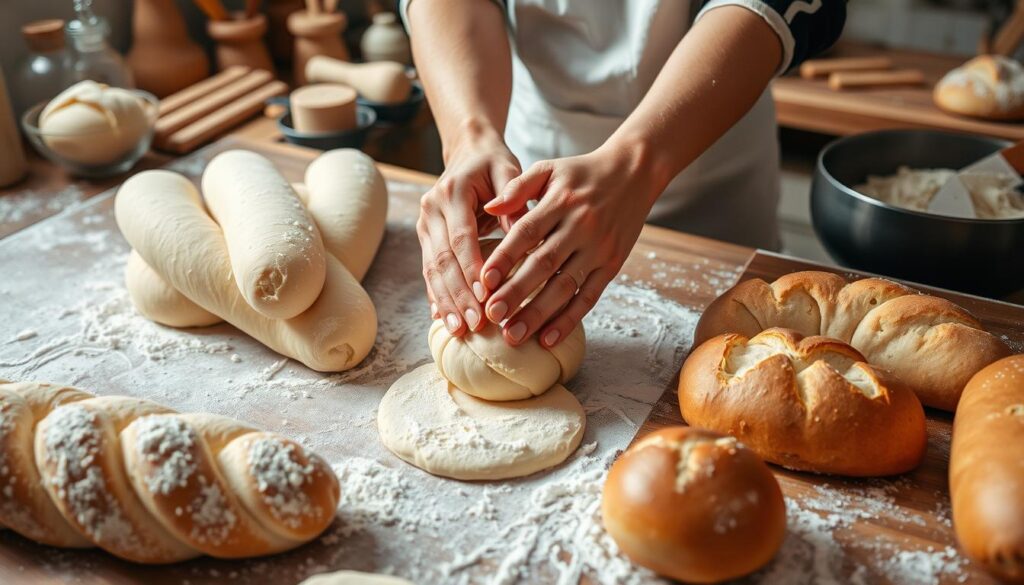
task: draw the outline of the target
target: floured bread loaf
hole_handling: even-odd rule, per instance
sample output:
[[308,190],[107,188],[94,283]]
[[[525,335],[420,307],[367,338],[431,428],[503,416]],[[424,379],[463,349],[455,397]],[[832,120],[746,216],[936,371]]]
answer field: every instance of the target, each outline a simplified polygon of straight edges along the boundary
[[855,476],[881,476],[899,474],[915,468],[922,461],[927,445],[924,410],[911,390],[888,373],[870,366],[856,350],[838,340],[817,336],[805,338],[792,330],[768,329],[749,339],[739,334],[723,334],[704,343],[692,352],[680,372],[679,397],[681,413],[688,424],[735,436],[768,461],[796,470]]
[[295,442],[276,434],[261,432],[235,420],[211,414],[181,414],[146,400],[120,396],[95,397],[78,389],[37,382],[0,384],[0,483],[0,524],[26,537],[48,545],[62,547],[99,547],[121,558],[142,563],[171,563],[203,555],[236,558],[272,554],[292,549],[316,537],[332,522],[340,496],[338,479],[324,461]]
[[1024,67],[1017,61],[1007,57],[996,55],[982,55],[949,72],[936,84],[933,95],[934,101],[940,109],[956,114],[992,120],[1014,120],[1024,118]]

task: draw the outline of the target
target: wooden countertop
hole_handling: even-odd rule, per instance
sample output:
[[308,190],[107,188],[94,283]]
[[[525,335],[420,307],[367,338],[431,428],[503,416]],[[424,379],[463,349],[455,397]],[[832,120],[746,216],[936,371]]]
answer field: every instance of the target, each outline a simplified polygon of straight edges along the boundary
[[844,135],[889,128],[924,128],[971,133],[1013,140],[1024,139],[1024,123],[989,122],[950,115],[939,110],[932,101],[932,87],[945,73],[965,62],[967,58],[911,51],[881,48],[853,42],[841,42],[826,57],[840,57],[884,54],[893,60],[895,68],[918,68],[925,74],[926,85],[917,87],[897,87],[836,91],[829,90],[824,79],[804,80],[794,72],[773,81],[772,92],[776,102],[777,119],[780,126],[835,135]]

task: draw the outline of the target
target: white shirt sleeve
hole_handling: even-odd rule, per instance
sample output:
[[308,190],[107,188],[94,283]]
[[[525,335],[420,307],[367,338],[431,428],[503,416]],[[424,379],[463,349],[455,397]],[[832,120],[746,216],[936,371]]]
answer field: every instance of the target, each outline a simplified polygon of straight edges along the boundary
[[[760,0],[710,0],[700,11],[694,20],[694,24],[706,14],[714,9],[730,5],[741,6],[750,10],[762,18],[775,32],[778,36],[782,45],[783,57],[779,69],[775,72],[778,76],[788,70],[793,60],[795,45],[795,39],[789,25],[775,9]],[[405,3],[410,0],[401,0]]]

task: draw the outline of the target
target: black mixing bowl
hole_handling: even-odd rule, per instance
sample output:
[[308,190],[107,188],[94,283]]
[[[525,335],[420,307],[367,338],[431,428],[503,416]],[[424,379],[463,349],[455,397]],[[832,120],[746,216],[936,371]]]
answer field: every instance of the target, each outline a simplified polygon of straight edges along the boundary
[[936,286],[997,298],[1024,289],[1024,219],[986,220],[952,218],[899,208],[857,192],[851,187],[864,183],[868,175],[888,175],[896,173],[898,167],[959,169],[1008,145],[1005,141],[983,137],[926,130],[885,130],[841,138],[825,146],[818,158],[811,192],[811,211],[815,232],[829,253],[838,263],[853,268]]

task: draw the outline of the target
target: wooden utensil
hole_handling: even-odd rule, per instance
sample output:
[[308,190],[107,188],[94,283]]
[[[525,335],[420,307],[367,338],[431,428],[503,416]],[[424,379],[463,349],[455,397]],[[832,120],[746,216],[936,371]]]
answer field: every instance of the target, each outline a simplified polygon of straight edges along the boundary
[[228,19],[228,14],[220,0],[194,0],[195,3],[200,9],[210,20],[219,21]]
[[871,56],[869,57],[854,57],[810,60],[803,63],[800,68],[800,76],[806,79],[829,75],[836,72],[855,71],[887,70],[892,68],[893,64],[890,58],[883,56]]
[[1007,20],[997,32],[990,45],[990,52],[994,54],[1006,56],[1012,56],[1021,43],[1024,38],[1024,0],[1018,0],[1013,11]]
[[217,110],[228,105],[266,84],[274,78],[270,72],[263,70],[253,70],[231,83],[197,99],[186,105],[157,120],[155,128],[155,138],[159,144],[171,134],[186,126],[212,114]]
[[305,0],[306,8],[308,13],[312,15],[321,14],[321,9],[318,0]]
[[177,131],[161,143],[161,148],[178,153],[186,153],[209,141],[249,118],[258,114],[263,109],[265,100],[286,94],[289,88],[284,82],[274,81],[248,94],[211,114]]
[[192,103],[200,98],[228,85],[241,78],[251,71],[250,67],[236,66],[227,69],[211,77],[199,82],[161,100],[158,109],[158,116],[162,117],[182,107]]
[[246,19],[250,19],[254,17],[258,12],[260,3],[260,0],[246,0],[246,6],[244,14]]
[[828,84],[831,89],[837,91],[847,89],[885,86],[920,85],[925,82],[925,77],[922,71],[915,69],[906,69],[890,71],[848,71],[832,73],[829,77]]

